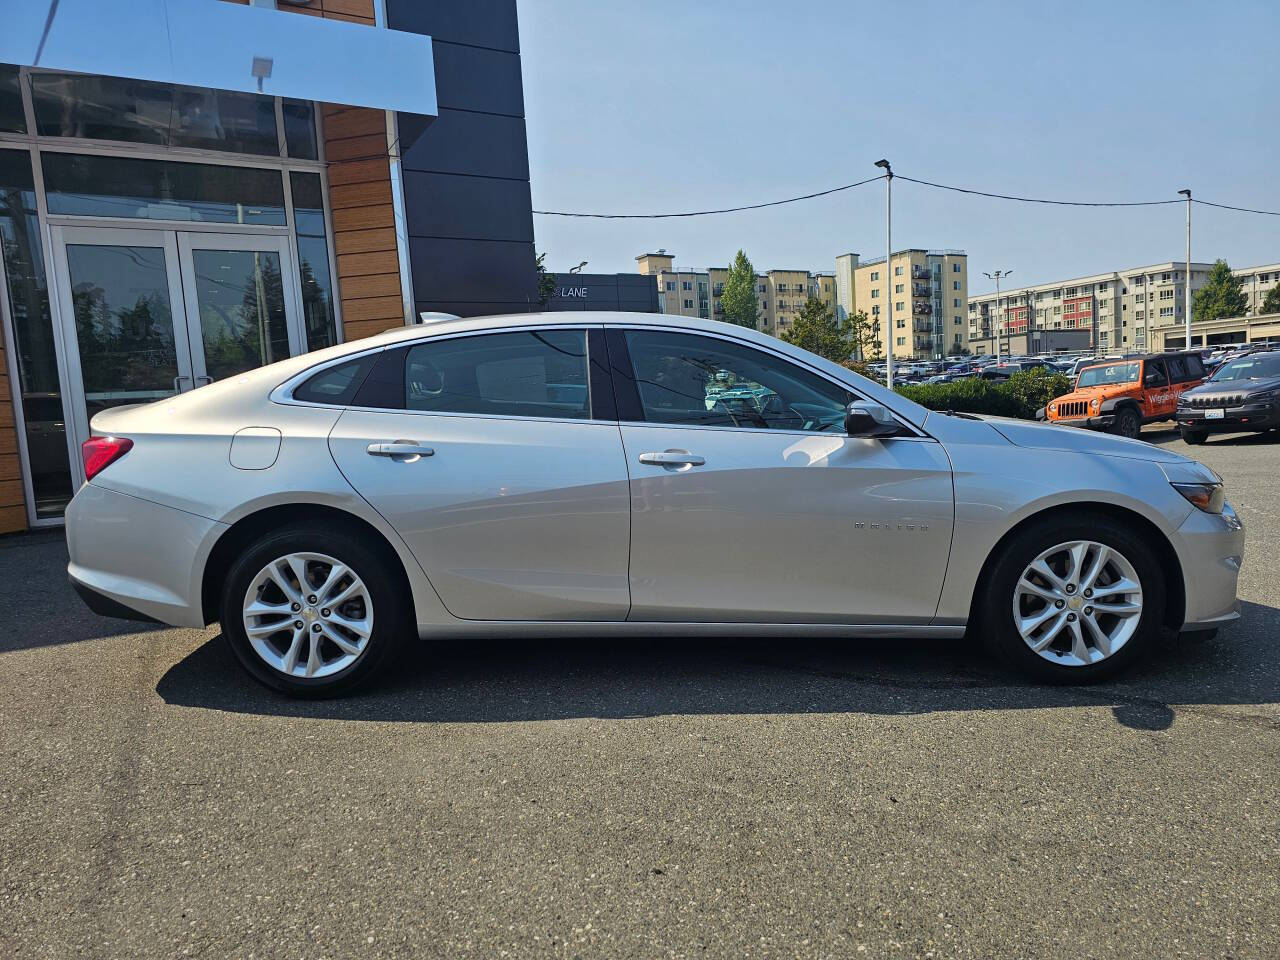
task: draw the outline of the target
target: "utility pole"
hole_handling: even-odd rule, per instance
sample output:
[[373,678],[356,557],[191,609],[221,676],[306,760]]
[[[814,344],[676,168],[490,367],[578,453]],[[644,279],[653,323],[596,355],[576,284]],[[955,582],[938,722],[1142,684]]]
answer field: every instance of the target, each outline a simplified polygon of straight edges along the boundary
[[[994,280],[996,285],[995,316],[993,323],[993,330],[997,352],[997,363],[1000,359],[1000,337],[999,316],[1000,294],[1000,283],[1001,277],[1006,277],[1012,273],[1012,269],[1007,270],[997,270],[992,273],[984,272],[984,276]],[[1008,348],[1012,344],[1007,344],[1006,353],[1010,352]],[[1007,319],[1005,329],[1007,335]]]
[[1190,350],[1192,346],[1191,339],[1192,312],[1191,273],[1191,208],[1192,196],[1190,188],[1177,191],[1186,198],[1186,271],[1184,279],[1185,343],[1185,349]]
[[882,159],[875,163],[876,167],[884,169],[886,186],[886,248],[885,271],[885,309],[887,336],[886,384],[889,389],[893,390],[893,377],[894,361],[893,352],[894,342],[891,258],[892,254],[891,233],[891,186],[893,175],[889,161]]

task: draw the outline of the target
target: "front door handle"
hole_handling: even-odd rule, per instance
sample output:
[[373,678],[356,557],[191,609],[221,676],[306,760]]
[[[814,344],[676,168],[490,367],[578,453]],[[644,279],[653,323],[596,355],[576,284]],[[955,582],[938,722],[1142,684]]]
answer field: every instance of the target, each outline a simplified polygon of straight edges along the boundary
[[407,440],[399,440],[391,442],[379,442],[368,444],[367,453],[372,456],[388,457],[399,462],[415,462],[422,458],[434,456],[434,449],[416,442]]
[[705,458],[699,455],[692,454],[684,450],[671,449],[661,452],[647,452],[639,455],[639,462],[643,464],[661,466],[673,469],[687,469],[691,467],[705,465]]

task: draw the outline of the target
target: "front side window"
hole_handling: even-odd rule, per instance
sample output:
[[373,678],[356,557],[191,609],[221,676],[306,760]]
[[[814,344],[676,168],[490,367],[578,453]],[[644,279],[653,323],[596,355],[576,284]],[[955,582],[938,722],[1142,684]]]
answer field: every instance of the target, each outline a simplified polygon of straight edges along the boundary
[[[1168,377],[1163,360],[1154,360],[1147,363],[1144,375],[1144,386],[1164,386],[1168,384]],[[1144,331],[1139,331],[1140,335]]]
[[852,392],[786,360],[740,344],[709,337],[660,331],[627,331],[625,336],[634,372],[643,418],[646,422],[693,426],[710,426],[801,431],[839,431],[843,425],[846,405],[854,398]]
[[581,419],[590,418],[586,333],[581,330],[534,330],[463,337],[426,342],[408,348],[405,365],[405,408],[420,412]]

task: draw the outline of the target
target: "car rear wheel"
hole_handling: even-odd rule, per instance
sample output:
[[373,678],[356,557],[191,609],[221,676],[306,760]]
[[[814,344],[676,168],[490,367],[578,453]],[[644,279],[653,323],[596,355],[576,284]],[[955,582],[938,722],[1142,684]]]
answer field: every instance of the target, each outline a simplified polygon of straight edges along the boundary
[[1141,430],[1141,421],[1136,411],[1129,407],[1122,409],[1117,413],[1114,424],[1114,432],[1123,437],[1134,439],[1138,438]]
[[221,611],[222,632],[239,661],[256,679],[275,690],[297,697],[314,698],[338,695],[368,680],[394,655],[411,625],[403,590],[396,589],[403,578],[382,554],[345,530],[316,530],[313,525],[295,524],[267,534],[249,547],[232,566],[224,586]]
[[1033,524],[1016,534],[990,569],[990,587],[981,603],[980,625],[994,651],[1018,669],[1042,681],[1057,683],[1095,682],[1125,667],[1152,645],[1159,635],[1165,604],[1165,587],[1161,569],[1152,551],[1131,528],[1109,516],[1083,512],[1075,517],[1061,516]]
[[1206,432],[1201,430],[1195,430],[1183,428],[1180,432],[1182,440],[1189,445],[1195,445],[1204,443],[1206,438]]

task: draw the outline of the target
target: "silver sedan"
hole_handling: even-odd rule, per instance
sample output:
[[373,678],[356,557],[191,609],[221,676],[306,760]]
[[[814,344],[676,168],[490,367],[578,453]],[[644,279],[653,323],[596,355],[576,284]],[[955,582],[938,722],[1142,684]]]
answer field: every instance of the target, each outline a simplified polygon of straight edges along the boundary
[[247,671],[276,690],[299,696],[333,695],[368,680],[414,637],[520,635],[796,635],[971,638],[1037,678],[1052,682],[1094,681],[1155,650],[1170,631],[1210,630],[1239,616],[1235,590],[1245,536],[1217,475],[1197,462],[1137,441],[1038,424],[931,412],[863,377],[769,336],[712,321],[648,315],[579,313],[445,320],[303,355],[161,402],[100,412],[84,449],[86,481],[66,512],[71,579],[91,608],[193,628],[221,620],[223,636]]

